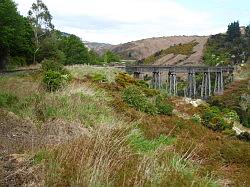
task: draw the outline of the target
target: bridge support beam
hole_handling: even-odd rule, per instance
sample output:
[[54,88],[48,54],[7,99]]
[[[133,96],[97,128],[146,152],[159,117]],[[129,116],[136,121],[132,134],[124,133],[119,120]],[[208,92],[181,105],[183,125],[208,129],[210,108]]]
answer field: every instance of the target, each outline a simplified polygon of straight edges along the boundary
[[161,73],[159,72],[153,72],[152,85],[153,88],[156,89],[161,89],[162,87]]
[[140,79],[142,75],[140,72],[134,72],[133,77],[134,75],[134,79]]
[[169,72],[169,78],[168,76],[169,84],[169,94],[173,96],[176,96],[177,94],[177,77],[175,72]]
[[224,83],[223,74],[222,70],[218,72],[216,72],[215,84],[214,89],[214,94],[223,94],[224,90]]
[[204,72],[202,81],[201,92],[201,98],[206,99],[211,96],[211,75],[209,70],[206,72]]
[[196,96],[196,78],[194,70],[193,70],[189,72],[188,75],[188,83],[187,96],[190,98],[195,98]]

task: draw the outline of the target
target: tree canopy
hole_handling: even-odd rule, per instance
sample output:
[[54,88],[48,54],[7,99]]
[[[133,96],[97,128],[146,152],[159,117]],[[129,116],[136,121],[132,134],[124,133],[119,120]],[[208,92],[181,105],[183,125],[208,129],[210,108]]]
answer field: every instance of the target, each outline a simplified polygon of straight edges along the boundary
[[119,62],[120,60],[120,56],[110,51],[107,51],[103,56],[103,58],[104,62],[108,63],[113,62]]
[[229,41],[233,41],[235,39],[240,37],[241,35],[241,33],[239,23],[237,20],[236,22],[230,23],[228,26],[227,34],[228,38]]
[[66,65],[77,64],[88,64],[89,62],[89,57],[88,50],[83,43],[80,38],[74,35],[70,35],[68,36],[64,36],[60,41],[59,48],[65,55],[65,60],[64,64]]
[[50,31],[54,29],[54,25],[52,23],[52,17],[46,5],[40,0],[36,0],[36,2],[32,4],[32,6],[28,13],[28,18],[33,28],[34,36],[34,41],[35,47],[33,60],[35,64],[36,61],[36,55],[39,50],[41,47],[41,42],[46,36],[50,34]]
[[28,63],[30,63],[30,59],[32,54],[33,47],[32,40],[32,29],[26,18],[20,15],[17,11],[16,4],[11,0],[1,0],[0,7],[0,29],[0,69],[6,68],[5,67],[5,66],[8,60],[12,57],[18,56]]

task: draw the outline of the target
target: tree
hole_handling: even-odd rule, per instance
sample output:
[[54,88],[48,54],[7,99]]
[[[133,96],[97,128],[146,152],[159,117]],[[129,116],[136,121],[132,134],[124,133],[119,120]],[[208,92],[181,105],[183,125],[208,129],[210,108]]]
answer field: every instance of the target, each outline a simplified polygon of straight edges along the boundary
[[75,64],[86,64],[90,63],[89,55],[88,50],[83,43],[80,38],[74,35],[70,35],[68,36],[62,36],[62,38],[60,41],[59,48],[65,55],[65,60],[64,64],[66,65]]
[[103,59],[104,57],[104,62],[108,63],[113,62],[120,62],[120,56],[110,51],[108,51],[104,54]]
[[59,40],[56,32],[52,32],[50,36],[48,36],[44,39],[41,41],[40,48],[37,54],[37,60],[41,62],[42,61],[45,59],[49,59],[54,60],[60,63],[64,63],[65,59],[65,54],[60,50],[59,49]]
[[94,50],[90,50],[89,53],[89,58],[90,64],[101,64],[101,60],[99,56]]
[[52,21],[52,17],[47,7],[42,1],[43,0],[36,0],[36,3],[33,3],[31,8],[28,13],[28,18],[30,21],[33,27],[35,48],[34,54],[34,58],[33,60],[35,64],[36,60],[36,54],[40,48],[40,44],[42,37],[44,37],[47,33],[48,35],[50,31],[54,29],[54,27],[51,21]]
[[246,28],[246,32],[245,37],[246,35],[247,48],[248,54],[247,54],[249,58],[250,54],[250,26],[249,24]]
[[249,24],[246,28],[245,32],[246,30],[246,32],[245,36],[249,38],[250,38],[250,26]]
[[31,38],[31,28],[26,18],[22,17],[17,11],[16,4],[11,0],[1,0],[0,7],[0,19],[1,17],[0,24],[0,69],[4,69],[8,61],[8,57],[19,56],[24,57],[26,61],[29,57],[30,53],[31,52],[33,48]]
[[229,41],[233,41],[235,39],[240,37],[241,35],[239,24],[238,20],[237,22],[230,23],[228,26],[227,34],[228,38]]

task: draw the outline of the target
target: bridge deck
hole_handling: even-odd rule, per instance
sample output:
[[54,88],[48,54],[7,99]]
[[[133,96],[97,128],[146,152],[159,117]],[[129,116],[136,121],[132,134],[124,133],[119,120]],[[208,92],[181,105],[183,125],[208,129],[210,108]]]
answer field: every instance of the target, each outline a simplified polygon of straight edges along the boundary
[[185,73],[191,73],[189,72],[200,73],[209,72],[213,73],[222,72],[233,73],[234,69],[233,67],[229,66],[214,67],[202,66],[177,66],[153,65],[127,65],[125,69],[126,69],[127,72],[136,72],[140,73],[149,72],[166,72]]

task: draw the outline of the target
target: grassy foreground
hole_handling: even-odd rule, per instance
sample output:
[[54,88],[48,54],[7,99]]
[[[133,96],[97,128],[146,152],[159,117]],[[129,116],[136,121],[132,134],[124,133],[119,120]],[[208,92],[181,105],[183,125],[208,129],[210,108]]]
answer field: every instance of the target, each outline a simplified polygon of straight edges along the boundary
[[[41,73],[24,73],[10,76],[0,77],[0,141],[4,143],[1,146],[0,178],[1,186],[14,185],[57,186],[223,186],[227,185],[238,186],[248,186],[250,182],[250,144],[246,142],[237,140],[236,138],[212,131],[191,119],[170,115],[157,114],[153,115],[139,111],[125,103],[122,94],[124,88],[114,80],[119,70],[111,68],[101,68],[86,66],[73,66],[67,68],[73,76],[72,82],[66,87],[59,91],[52,93],[46,92],[41,85]],[[173,98],[172,102],[176,110],[190,116],[200,113],[198,109],[184,103],[177,103],[178,98]],[[185,112],[182,108],[190,109]]]

